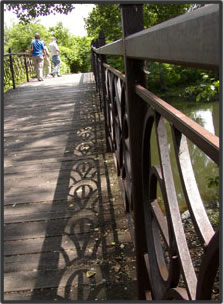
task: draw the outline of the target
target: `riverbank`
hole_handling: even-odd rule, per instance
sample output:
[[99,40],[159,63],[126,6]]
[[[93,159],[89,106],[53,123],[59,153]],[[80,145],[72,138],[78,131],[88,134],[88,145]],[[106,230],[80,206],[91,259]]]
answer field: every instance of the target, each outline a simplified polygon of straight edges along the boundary
[[[201,262],[202,258],[203,253],[204,255],[204,250],[198,237],[195,231],[189,211],[187,210],[182,214],[182,218],[184,229],[190,252],[192,261],[195,271],[198,277]],[[210,221],[212,225],[214,230],[217,231],[219,228],[219,202],[218,204],[216,200],[216,209],[206,209]],[[211,300],[219,300],[220,288],[220,281],[219,270],[218,270],[212,291],[212,295]],[[182,277],[181,280],[181,287],[185,287]]]

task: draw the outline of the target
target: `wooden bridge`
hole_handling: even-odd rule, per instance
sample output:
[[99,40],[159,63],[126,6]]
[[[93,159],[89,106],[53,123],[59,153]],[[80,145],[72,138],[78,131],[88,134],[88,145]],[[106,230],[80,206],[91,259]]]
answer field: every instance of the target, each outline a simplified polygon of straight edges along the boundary
[[112,154],[106,153],[103,116],[99,109],[99,100],[95,90],[95,84],[92,72],[87,74],[65,75],[61,78],[48,79],[43,82],[33,81],[20,86],[5,94],[4,109],[4,174],[5,178],[4,187],[4,285],[4,300],[87,300],[136,299],[135,257],[117,181]]
[[[5,94],[4,111],[4,141],[5,179],[4,208],[5,213],[4,230],[4,284],[5,300],[175,300],[214,300],[213,291],[219,288],[219,229],[212,226],[197,186],[187,142],[189,140],[218,165],[219,161],[219,138],[212,134],[161,99],[150,92],[145,81],[144,59],[214,70],[219,70],[219,5],[210,5],[143,31],[143,16],[142,5],[121,5],[122,16],[123,38],[106,46],[102,31],[98,40],[92,42],[92,73],[73,75],[65,75],[61,78],[47,79],[42,83],[31,81]],[[192,248],[181,214],[176,193],[169,152],[166,125],[170,126],[179,178],[191,221],[190,233],[196,241],[196,249]],[[124,56],[125,74],[116,70],[107,63],[106,55]],[[154,152],[151,142],[152,128],[155,132],[159,163],[153,163],[152,156]],[[14,75],[12,54],[8,54],[10,68],[6,74],[6,82]],[[28,60],[22,62],[27,75],[32,72]],[[162,203],[158,199],[158,186],[162,196]],[[14,56],[22,58],[22,53]]]

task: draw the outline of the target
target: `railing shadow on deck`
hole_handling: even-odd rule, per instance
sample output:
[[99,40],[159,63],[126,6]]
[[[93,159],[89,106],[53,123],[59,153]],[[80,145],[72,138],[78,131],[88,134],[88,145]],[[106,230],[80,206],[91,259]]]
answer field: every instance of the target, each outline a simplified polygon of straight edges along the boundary
[[[42,247],[35,286],[32,295],[32,300],[44,299],[65,300],[94,300],[100,296],[105,299],[116,299],[123,291],[123,285],[118,282],[111,289],[111,266],[109,261],[114,260],[122,255],[117,229],[114,206],[114,198],[111,192],[109,165],[106,159],[103,141],[103,130],[98,113],[97,94],[85,91],[79,105],[75,104],[75,108],[73,116],[71,130],[65,150],[66,158],[70,156],[73,160],[62,162],[52,205],[51,213],[57,213],[59,204],[63,205],[60,211],[61,221],[49,219],[46,229],[46,236]],[[48,290],[41,289],[42,283],[50,277],[46,275],[48,270],[55,270],[55,277],[51,278],[53,287]],[[91,270],[93,259],[95,263],[95,274],[87,278],[87,271]],[[55,250],[53,255],[49,258],[46,253],[52,246]],[[130,280],[123,272],[120,276],[120,281]],[[134,298],[134,293],[129,292],[125,295],[127,299]],[[108,253],[108,242],[116,245]],[[67,195],[67,199],[61,200],[61,192]],[[79,85],[81,86],[83,79],[83,74]],[[135,282],[133,280],[132,285],[134,291]],[[106,204],[102,201],[107,197]],[[74,141],[74,131],[77,136]],[[88,111],[92,107],[94,111]],[[61,267],[61,258],[63,266]]]

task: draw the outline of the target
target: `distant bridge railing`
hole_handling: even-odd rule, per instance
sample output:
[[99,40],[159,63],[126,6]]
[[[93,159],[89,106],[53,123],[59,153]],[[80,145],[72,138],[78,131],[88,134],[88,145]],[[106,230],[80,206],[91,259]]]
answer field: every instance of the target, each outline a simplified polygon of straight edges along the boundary
[[[156,61],[214,70],[219,70],[219,5],[209,5],[147,29],[143,31],[143,5],[121,5],[123,38],[105,46],[105,39],[102,31],[97,40],[92,42],[92,68],[96,81],[96,88],[99,93],[105,118],[107,148],[114,153],[116,165],[128,217],[133,217],[134,237],[137,265],[138,298],[142,300],[168,300],[172,299],[193,300],[208,300],[212,298],[212,292],[219,267],[219,231],[214,230],[205,209],[196,181],[189,152],[187,140],[191,141],[218,165],[219,161],[219,138],[207,131],[201,126],[152,93],[146,88],[145,75],[143,68],[145,59]],[[190,213],[194,233],[199,240],[202,253],[198,263],[194,264],[184,227],[177,197],[170,159],[166,127],[167,122],[170,126],[174,147],[177,166],[186,204]],[[113,55],[124,56],[125,66],[125,75],[106,63],[106,55]],[[154,148],[151,144],[151,135],[153,127],[155,129],[159,158],[159,165],[154,166],[151,161]],[[157,193],[158,185],[161,190],[164,206],[160,205]]]
[[25,81],[29,82],[30,77],[34,76],[35,75],[34,66],[30,57],[28,53],[24,52],[15,53],[11,53],[11,51],[9,48],[9,53],[5,54],[4,55],[4,89],[7,90],[11,88],[15,89],[17,85]]

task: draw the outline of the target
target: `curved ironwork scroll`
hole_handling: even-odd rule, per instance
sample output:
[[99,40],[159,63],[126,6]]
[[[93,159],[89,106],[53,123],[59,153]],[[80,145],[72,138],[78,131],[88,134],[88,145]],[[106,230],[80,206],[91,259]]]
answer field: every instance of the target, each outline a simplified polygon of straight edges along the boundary
[[[140,98],[140,102],[146,103],[147,113],[144,117],[143,142],[141,149],[141,161],[138,165],[141,169],[143,180],[142,191],[144,200],[136,203],[142,205],[144,211],[146,238],[146,247],[143,264],[147,270],[149,282],[141,282],[145,286],[145,297],[152,300],[182,300],[211,299],[215,279],[218,274],[219,262],[219,232],[215,232],[207,214],[199,191],[191,162],[187,140],[189,139],[218,165],[219,159],[219,139],[207,131],[195,122],[156,96],[140,85],[135,85],[135,92]],[[131,153],[129,142],[129,117],[127,109],[126,90],[125,86],[126,80],[124,75],[107,64],[103,64],[104,68],[106,95],[104,99],[107,116],[106,124],[113,152],[124,200],[125,209],[128,215],[134,213],[132,201],[132,170],[130,161]],[[169,152],[169,145],[166,128],[167,123],[170,126],[178,172],[186,204],[192,220],[191,224],[194,235],[198,240],[201,254],[199,261],[196,265],[180,209],[176,192]],[[151,143],[151,136],[153,127],[155,129],[159,159],[159,165],[153,165],[151,159],[154,147]],[[158,186],[162,194],[163,204],[158,197]],[[95,52],[94,65],[98,65],[97,55]],[[210,280],[206,278],[210,271]],[[100,76],[95,75],[96,82]],[[93,69],[98,72],[98,67]],[[97,86],[103,85],[98,82]]]
[[110,134],[112,149],[114,153],[114,157],[118,175],[121,181],[121,186],[123,190],[123,194],[124,204],[126,212],[129,212],[132,208],[131,177],[130,154],[129,143],[128,120],[128,116],[126,108],[125,76],[118,71],[112,68],[106,64],[104,64],[105,70],[106,102],[105,106],[107,114],[107,126]]
[[17,84],[19,84],[25,81],[29,81],[30,77],[35,75],[34,66],[30,57],[28,53],[7,53],[9,54],[4,54],[4,86],[5,90],[7,90],[11,88],[15,88]]
[[[145,254],[147,268],[150,279],[152,298],[157,300],[170,299],[183,299],[187,300],[204,299],[210,299],[214,282],[217,272],[219,264],[218,255],[219,244],[217,240],[218,238],[212,226],[208,217],[199,192],[191,163],[189,151],[186,137],[177,127],[172,121],[169,121],[172,131],[172,135],[177,163],[185,198],[196,233],[204,250],[198,278],[195,269],[199,265],[194,265],[186,235],[177,198],[170,160],[165,120],[154,104],[148,108],[148,114],[145,123],[142,167],[144,179],[144,204],[148,254]],[[151,134],[153,125],[156,131],[157,144],[159,152],[160,166],[153,167],[150,160],[152,151],[151,140]],[[163,213],[158,202],[157,191],[157,184],[159,184],[163,198],[165,211]],[[180,274],[182,275],[184,288],[180,287]],[[204,277],[207,275],[208,268],[210,272],[210,280]],[[166,253],[168,253],[168,259],[164,258]],[[146,101],[150,103],[149,97]],[[165,243],[165,250],[162,244]],[[179,110],[177,113],[179,119]],[[195,128],[194,132],[198,132]],[[174,117],[174,110],[172,114]],[[185,127],[185,134],[187,130]],[[212,261],[211,258],[215,257]]]

